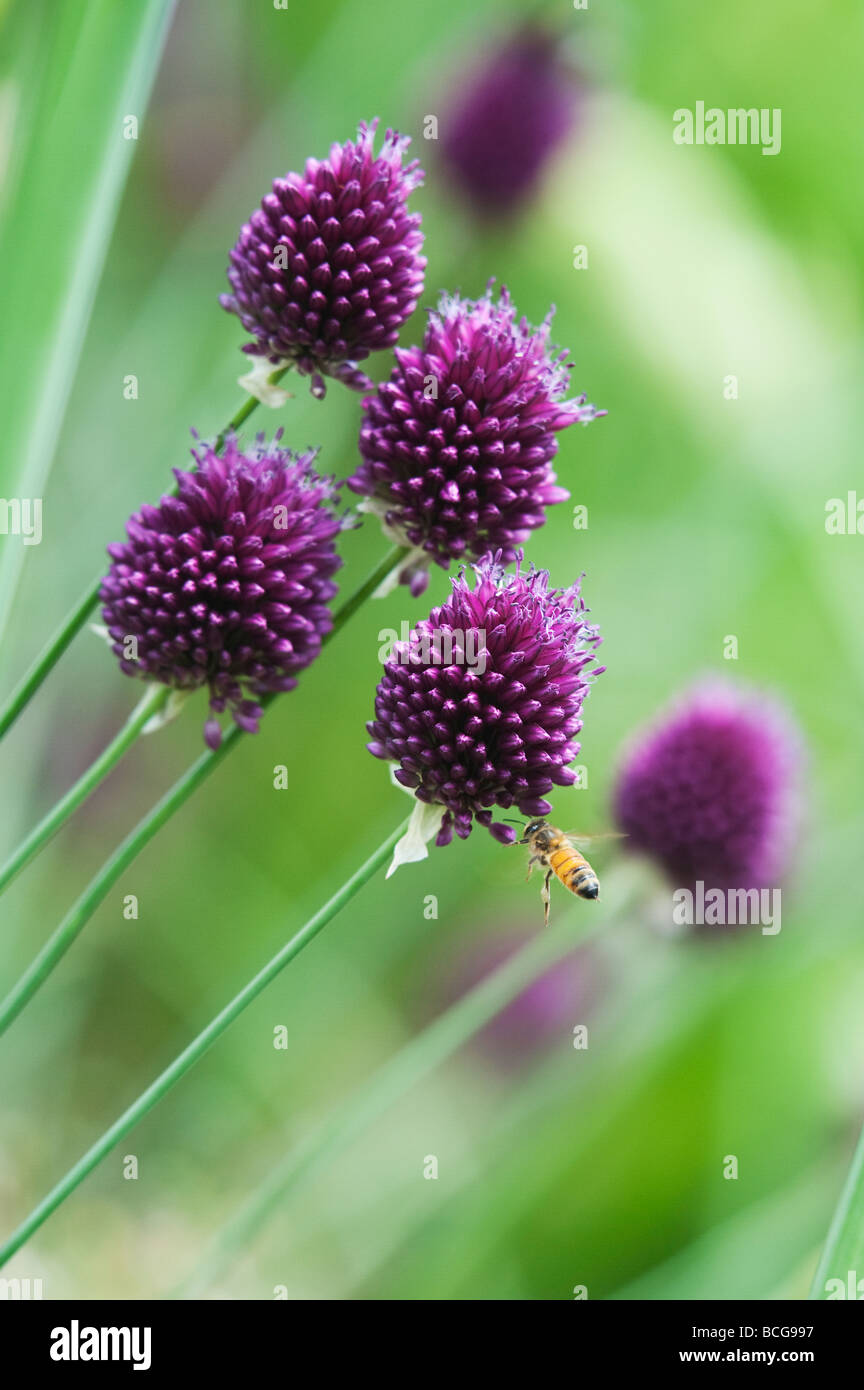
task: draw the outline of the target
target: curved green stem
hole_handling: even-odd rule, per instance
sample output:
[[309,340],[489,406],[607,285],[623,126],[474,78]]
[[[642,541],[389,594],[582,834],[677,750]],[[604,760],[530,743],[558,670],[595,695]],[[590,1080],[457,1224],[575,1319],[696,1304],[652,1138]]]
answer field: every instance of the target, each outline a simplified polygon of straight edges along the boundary
[[93,1170],[119,1140],[123,1137],[153,1108],[276,977],[353,897],[384,863],[407,826],[407,820],[383,842],[363,865],[199,1034],[81,1158],[33,1211],[0,1249],[0,1268],[13,1255]]
[[170,817],[192,794],[211,773],[237,740],[241,732],[237,725],[227,730],[218,750],[205,752],[132,830],[91,881],[32,963],[0,1005],[0,1036],[7,1029],[59,962],[122,873]]
[[[257,397],[249,395],[243,403],[216,437],[213,447],[216,452],[220,451],[223,446],[228,435],[237,432],[255,411],[260,403]],[[276,370],[269,375],[268,379],[269,385],[276,385],[290,369],[289,365]]]
[[[0,869],[0,894],[35,856],[45,847],[65,822],[111,771],[134,742],[147,720],[167,702],[170,692],[166,687],[159,686],[151,688],[118,735],[18,847]],[[406,547],[394,547],[359,589],[349,597],[335,615],[332,636],[391,572],[395,566],[408,551]],[[2,1006],[0,1006],[0,1032],[2,1032]],[[273,373],[276,378],[283,373]]]
[[[12,692],[0,711],[0,740],[18,718],[94,611],[98,603],[103,574],[100,574],[88,588],[56,632],[39,654],[26,674]],[[259,400],[249,395],[215,439],[214,448],[218,452],[223,446],[228,434],[239,429],[259,406]],[[287,367],[273,372],[269,379],[271,385],[276,383],[287,373]]]
[[[32,963],[0,1005],[0,1036],[4,1033],[62,958],[121,874],[171,816],[207,778],[241,736],[239,726],[233,725],[225,732],[218,750],[205,752],[138,824],[101,868]],[[407,553],[405,547],[395,547],[334,614],[333,627],[323,640],[322,647],[334,638],[357,609]],[[264,709],[277,697],[270,695],[260,701]]]
[[[593,908],[575,907],[558,924],[544,930],[414,1037],[367,1081],[303,1144],[278,1165],[220,1232],[200,1266],[172,1296],[195,1299],[216,1278],[223,1267],[258,1231],[275,1207],[290,1193],[328,1164],[392,1105],[465,1044],[529,986],[595,934],[621,918],[646,885],[638,866],[628,864],[608,880],[604,900],[612,909],[599,919]],[[580,925],[574,931],[576,914]]]
[[0,870],[0,894],[53,837],[69,817],[92,793],[116,765],[134,742],[145,725],[167,702],[171,692],[168,687],[151,684],[143,697],[119,732],[98,757],[17,848]]
[[93,612],[97,605],[103,576],[101,572],[82,596],[78,603],[40,653],[21,681],[8,698],[0,713],[0,740],[22,712]]
[[[809,1295],[810,1300],[828,1300],[828,1281],[838,1280],[842,1282],[845,1297],[860,1298],[858,1280],[864,1280],[864,1128],[862,1130],[847,1179],[830,1227],[824,1248]],[[850,1273],[855,1286],[855,1292],[848,1291]]]
[[367,598],[372,597],[383,582],[398,568],[402,561],[409,553],[410,546],[393,546],[358,589],[346,599],[334,615],[333,631],[324,640],[324,645],[345,625]]

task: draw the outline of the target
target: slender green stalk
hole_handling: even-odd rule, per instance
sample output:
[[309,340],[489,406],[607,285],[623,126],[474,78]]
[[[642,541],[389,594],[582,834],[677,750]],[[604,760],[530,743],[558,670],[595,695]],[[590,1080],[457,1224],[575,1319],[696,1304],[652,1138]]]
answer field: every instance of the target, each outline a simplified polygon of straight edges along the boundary
[[[221,450],[228,435],[237,432],[256,410],[260,402],[257,397],[249,395],[243,403],[216,437],[213,447],[217,453]],[[267,380],[270,385],[276,385],[285,375],[290,368],[286,366],[271,373]]]
[[167,1093],[191,1068],[240,1015],[356,894],[386,861],[407,825],[407,820],[382,843],[362,866],[247,984],[78,1161],[18,1228],[0,1250],[0,1268],[16,1252],[93,1170],[110,1151]]
[[99,756],[18,847],[0,870],[0,894],[53,837],[65,822],[92,793],[116,765],[134,742],[145,725],[167,702],[171,692],[169,687],[150,683],[145,694],[119,732]]
[[853,1275],[855,1290],[849,1297],[858,1298],[858,1279],[864,1279],[864,1128],[862,1130],[847,1179],[830,1227],[825,1245],[809,1295],[809,1300],[825,1300],[829,1297],[827,1286],[830,1280],[840,1280],[847,1291],[849,1275]]
[[226,731],[219,749],[203,753],[155,806],[143,817],[100,869],[31,964],[0,1005],[0,1036],[4,1033],[60,961],[120,876],[172,815],[180,808],[215,769],[241,735],[239,726],[233,725]]
[[200,1296],[234,1255],[255,1235],[278,1204],[343,1151],[401,1097],[459,1049],[538,978],[596,934],[621,918],[646,884],[637,866],[628,865],[607,880],[611,910],[601,918],[583,904],[564,914],[559,924],[539,932],[529,943],[407,1043],[364,1084],[319,1129],[279,1164],[222,1229],[201,1264],[172,1296],[193,1299]]
[[[81,597],[76,605],[43,649],[0,711],[0,740],[18,718],[94,611],[98,603],[101,584],[104,574],[100,573]],[[239,429],[259,406],[259,400],[250,394],[215,439],[214,447],[217,452],[222,448],[228,434]],[[288,367],[272,372],[268,382],[275,384],[284,376]]]
[[17,719],[93,612],[98,602],[99,592],[104,575],[100,573],[82,596],[78,603],[43,649],[0,711],[0,737],[1,739]]
[[334,615],[333,629],[323,640],[322,645],[326,645],[341,629],[367,599],[371,597],[380,586],[400,564],[409,552],[409,547],[396,545],[392,547],[366,579],[343,603]]
[[[35,959],[0,1005],[0,1037],[4,1033],[62,958],[120,876],[157,832],[210,775],[239,739],[241,731],[236,724],[225,730],[219,749],[203,753],[157,804],[140,821],[97,873]],[[353,595],[349,597],[334,615],[333,627],[323,640],[322,647],[333,639],[361,604],[402,559],[407,551],[402,547],[394,547]],[[276,697],[272,695],[263,698],[260,703],[265,709]]]

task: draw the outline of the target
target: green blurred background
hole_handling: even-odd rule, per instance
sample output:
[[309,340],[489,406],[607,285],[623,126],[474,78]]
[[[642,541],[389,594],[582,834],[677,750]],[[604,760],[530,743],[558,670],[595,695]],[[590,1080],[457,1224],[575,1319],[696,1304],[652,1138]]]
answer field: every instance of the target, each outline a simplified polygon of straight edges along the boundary
[[[173,19],[112,234],[80,360],[69,348],[70,402],[51,384],[59,437],[45,496],[43,544],[27,550],[0,667],[4,695],[100,565],[107,540],[188,461],[189,427],[211,436],[239,404],[242,328],[218,307],[229,246],[270,181],[375,115],[411,135],[428,177],[414,204],[425,218],[428,307],[444,286],[476,296],[494,274],[534,322],[556,303],[555,338],[572,350],[575,385],[610,416],[561,438],[558,476],[590,514],[588,530],[573,530],[570,504],[555,508],[526,551],[562,585],[581,574],[609,668],[586,705],[582,756],[590,786],[555,799],[559,824],[603,828],[621,743],[693,678],[708,672],[778,692],[807,731],[806,830],[778,936],[675,941],[658,929],[651,905],[604,930],[579,965],[590,974],[590,1048],[574,1051],[569,1023],[518,1068],[496,1067],[487,1050],[466,1046],[272,1213],[264,1229],[207,1290],[210,1297],[328,1299],[568,1299],[578,1284],[593,1298],[804,1297],[864,1110],[864,944],[860,905],[864,662],[861,537],[825,534],[825,502],[861,485],[862,199],[859,103],[863,14],[854,0],[694,6],[682,0],[573,5],[324,1],[312,7],[183,0]],[[379,632],[425,611],[403,590],[362,610],[322,659],[129,870],[55,975],[0,1045],[0,1211],[7,1230],[407,812],[407,802],[363,748],[378,671]],[[437,985],[472,940],[541,930],[540,900],[519,859],[481,832],[365,890],[50,1221],[3,1273],[43,1279],[45,1297],[160,1297],[186,1279],[217,1230],[284,1154],[327,1118],[442,1005]],[[423,133],[423,116],[446,111],[454,72],[530,12],[560,27],[584,77],[584,110],[530,206],[507,225],[480,228],[457,198]],[[117,840],[199,751],[203,696],[168,730],[143,742],[3,901],[2,983],[13,982]],[[83,633],[0,751],[4,853],[85,767],[140,696],[93,634]],[[79,106],[47,140],[45,216],[24,232],[32,281],[0,265],[8,290],[43,307],[27,320],[36,337],[50,305],[38,268],[64,256],[75,194],[92,166],[98,82],[80,81]],[[3,151],[31,118],[27,93],[52,99],[46,72],[114,61],[98,40],[99,0],[80,39],[65,7],[0,7],[18,75],[3,82]],[[300,384],[283,412],[259,411],[255,428],[284,427],[290,445],[321,444],[321,466],[345,478],[355,467],[360,398],[333,385],[321,405]],[[672,111],[696,104],[782,108],[782,152],[672,144]],[[375,525],[345,534],[342,593],[350,592],[384,552]],[[38,358],[6,333],[3,418],[7,421]],[[0,495],[14,495],[17,445],[0,471]],[[288,764],[293,789],[274,791],[273,767]],[[123,920],[123,896],[135,893],[139,920]],[[449,581],[436,571],[428,598],[441,601]],[[573,269],[573,246],[588,247],[588,269]],[[738,661],[722,659],[728,634],[739,638]],[[139,399],[123,399],[126,375],[138,376]],[[139,1179],[123,1179],[124,1156],[135,1154]],[[738,1156],[738,1180],[722,1177],[727,1154]],[[439,1158],[438,1180],[423,1179],[428,1154]],[[288,1049],[273,1048],[274,1027],[286,1025]],[[423,917],[428,894],[438,896],[438,920]],[[401,341],[418,340],[420,308]],[[559,916],[591,909],[557,900]]]

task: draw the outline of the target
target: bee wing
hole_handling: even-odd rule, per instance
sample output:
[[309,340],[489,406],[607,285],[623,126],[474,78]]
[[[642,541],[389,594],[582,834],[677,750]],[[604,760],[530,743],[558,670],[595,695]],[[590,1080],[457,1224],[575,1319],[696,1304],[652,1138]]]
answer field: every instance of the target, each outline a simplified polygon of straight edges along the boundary
[[591,848],[608,841],[617,840],[627,838],[626,833],[610,831],[587,834],[567,830],[564,834],[579,848]]

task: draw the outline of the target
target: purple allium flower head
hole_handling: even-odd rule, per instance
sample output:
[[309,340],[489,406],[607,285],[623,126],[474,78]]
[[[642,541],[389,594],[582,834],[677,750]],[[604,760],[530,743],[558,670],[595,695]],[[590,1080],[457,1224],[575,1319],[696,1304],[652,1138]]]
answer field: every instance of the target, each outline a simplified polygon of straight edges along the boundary
[[557,37],[531,24],[510,37],[466,79],[449,117],[446,112],[441,122],[441,154],[459,189],[482,217],[496,217],[515,211],[532,194],[545,164],[570,129],[576,113],[578,93],[575,78],[560,58]]
[[559,445],[555,433],[574,423],[588,424],[599,413],[581,397],[565,401],[570,369],[565,353],[549,349],[550,314],[537,330],[518,317],[505,287],[495,303],[491,283],[484,297],[476,301],[445,294],[430,318],[422,347],[397,350],[392,376],[365,400],[359,447],[363,462],[348,485],[371,500],[367,509],[378,511],[389,534],[415,548],[399,577],[417,594],[425,587],[430,560],[447,569],[451,560],[470,559],[498,550],[508,563],[532,530],[544,524],[546,507],[569,497],[550,467]]
[[550,590],[548,572],[530,570],[507,574],[498,555],[477,563],[473,590],[462,573],[452,581],[452,596],[411,631],[407,642],[395,643],[377,690],[374,719],[367,727],[373,741],[368,746],[373,755],[399,764],[393,776],[421,802],[444,811],[436,843],[445,846],[455,834],[467,838],[474,818],[503,843],[512,843],[517,833],[511,826],[493,822],[491,807],[516,808],[525,816],[546,815],[552,808],[544,798],[554,785],[571,786],[577,776],[568,766],[580,748],[574,740],[582,726],[581,709],[590,684],[588,668],[600,639],[597,629],[587,622],[578,583],[565,590]]
[[352,365],[375,351],[392,347],[422,292],[424,266],[419,216],[406,211],[407,196],[423,181],[417,160],[403,167],[402,158],[409,139],[388,130],[380,153],[373,150],[377,121],[360,125],[356,142],[333,145],[327,160],[308,160],[304,174],[291,173],[276,182],[243,228],[231,255],[228,276],[233,291],[220,297],[223,307],[236,314],[255,340],[243,350],[278,363],[288,361],[301,373],[312,375],[315,392],[323,395],[322,373],[336,376],[363,390],[371,384]]
[[651,855],[675,885],[690,889],[700,880],[710,889],[758,888],[776,885],[786,867],[798,820],[796,770],[801,754],[801,740],[788,717],[773,701],[718,683],[700,685],[656,726],[634,743],[619,774],[615,795],[616,820],[629,839],[628,847]]
[[[209,687],[211,715],[205,727],[205,740],[215,748],[222,738],[215,715],[228,707],[240,728],[256,733],[261,712],[258,697],[295,688],[297,674],[313,661],[333,623],[327,604],[338,589],[332,577],[341,564],[333,542],[343,523],[332,511],[336,487],[313,472],[314,451],[297,457],[279,445],[280,432],[269,446],[260,435],[254,448],[243,454],[234,435],[228,437],[222,457],[207,445],[194,453],[197,471],[176,470],[177,496],[164,496],[158,506],[144,506],[127,524],[128,540],[107,547],[112,562],[99,594],[113,649],[125,674],[162,682],[181,691]],[[135,638],[138,659],[128,659],[127,639]]]
[[[582,947],[553,966],[532,982],[486,1026],[476,1036],[475,1043],[479,1052],[499,1070],[508,1071],[528,1064],[555,1045],[572,1049],[574,1027],[584,1021],[596,997],[598,986],[597,964],[588,948]],[[495,928],[482,930],[466,944],[462,944],[446,963],[432,991],[437,1012],[453,1003],[495,971],[536,936],[536,930]]]

